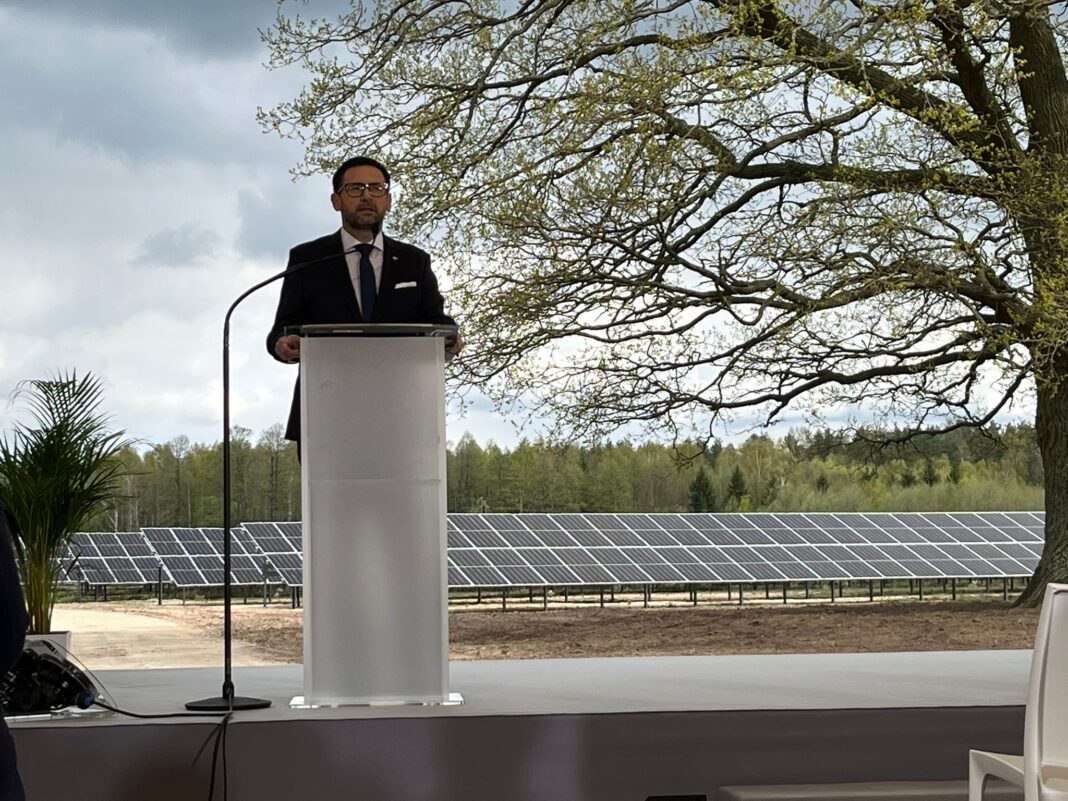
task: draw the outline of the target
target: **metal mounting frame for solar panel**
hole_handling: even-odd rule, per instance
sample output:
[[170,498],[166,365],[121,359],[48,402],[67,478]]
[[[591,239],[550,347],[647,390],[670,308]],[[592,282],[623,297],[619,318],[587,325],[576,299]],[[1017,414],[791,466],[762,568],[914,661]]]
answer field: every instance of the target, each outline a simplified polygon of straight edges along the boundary
[[[65,556],[65,567],[70,577],[94,586],[154,584],[161,580],[161,562],[141,531],[133,532],[80,532],[75,534]],[[162,579],[169,582],[173,580],[169,573],[164,567]]]
[[76,555],[72,549],[71,544],[67,544],[63,549],[61,554],[54,561],[58,571],[59,579],[60,583],[69,584],[76,584],[82,581],[75,570],[76,562]]
[[849,513],[690,513],[450,514],[447,528],[449,584],[453,587],[502,588],[512,586],[606,584],[771,583],[840,580],[970,579],[1030,577],[1042,552],[1044,515],[1040,512],[901,513]]
[[[146,527],[141,530],[172,576],[175,585],[182,587],[208,587],[223,586],[223,529],[214,527],[194,528],[170,527]],[[237,586],[260,585],[265,582],[266,562],[245,530],[239,527],[231,528],[231,584]]]
[[303,583],[302,526],[301,522],[244,522],[242,526],[284,584],[289,587],[300,587]]

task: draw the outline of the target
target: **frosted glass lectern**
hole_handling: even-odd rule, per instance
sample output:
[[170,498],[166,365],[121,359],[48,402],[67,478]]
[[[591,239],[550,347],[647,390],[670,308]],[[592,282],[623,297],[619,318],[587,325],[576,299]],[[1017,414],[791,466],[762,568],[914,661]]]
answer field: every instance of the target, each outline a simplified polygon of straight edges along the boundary
[[301,336],[301,385],[304,623],[304,706],[405,703],[443,703],[449,701],[446,544],[446,451],[444,397],[444,337],[456,335],[456,327],[431,325],[354,324],[301,326],[292,330]]

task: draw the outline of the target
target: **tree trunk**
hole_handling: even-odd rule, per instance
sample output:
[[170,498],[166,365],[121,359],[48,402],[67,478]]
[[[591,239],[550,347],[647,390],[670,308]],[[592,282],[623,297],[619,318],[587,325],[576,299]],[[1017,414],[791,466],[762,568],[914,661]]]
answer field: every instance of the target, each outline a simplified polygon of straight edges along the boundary
[[[1017,606],[1036,606],[1041,602],[1045,586],[1049,582],[1068,582],[1068,390],[1068,383],[1063,380],[1060,386],[1039,386],[1037,393],[1036,434],[1044,468],[1045,512],[1045,544],[1042,556],[1034,574],[1016,602]],[[1056,371],[1061,376],[1068,376],[1068,365],[1065,358],[1058,357]]]

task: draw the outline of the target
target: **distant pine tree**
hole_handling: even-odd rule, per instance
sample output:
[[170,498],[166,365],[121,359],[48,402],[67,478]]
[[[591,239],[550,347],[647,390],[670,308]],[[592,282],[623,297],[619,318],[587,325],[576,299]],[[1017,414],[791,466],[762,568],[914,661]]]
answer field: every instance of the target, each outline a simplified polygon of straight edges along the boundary
[[736,466],[729,481],[727,489],[727,496],[737,507],[741,505],[742,501],[748,493],[748,487],[743,473],[740,466]]
[[926,457],[924,462],[923,479],[928,486],[933,486],[939,482],[939,476],[937,472],[933,461],[930,457]]
[[717,512],[715,494],[708,476],[703,467],[700,467],[689,487],[690,512]]

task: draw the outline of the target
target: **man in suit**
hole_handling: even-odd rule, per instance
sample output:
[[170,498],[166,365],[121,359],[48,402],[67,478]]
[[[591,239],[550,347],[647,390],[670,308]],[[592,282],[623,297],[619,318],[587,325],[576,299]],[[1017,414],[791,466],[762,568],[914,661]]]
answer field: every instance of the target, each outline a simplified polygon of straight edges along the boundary
[[[16,564],[12,539],[6,525],[4,504],[0,500],[0,674],[8,672],[15,665],[22,653],[29,621]],[[2,717],[0,717],[0,801],[25,801],[25,795],[17,767],[14,741]]]
[[[331,200],[334,210],[340,213],[342,227],[338,232],[295,246],[290,252],[288,266],[315,262],[284,279],[274,324],[267,338],[267,352],[283,363],[300,362],[300,337],[283,333],[286,326],[339,323],[425,323],[455,325],[453,319],[444,313],[444,301],[430,266],[430,255],[415,246],[384,236],[381,225],[391,206],[389,170],[381,163],[368,157],[353,157],[344,162],[334,173]],[[300,442],[300,396],[298,376],[285,438]],[[459,335],[445,347],[447,352],[457,355],[464,346],[463,338]]]

